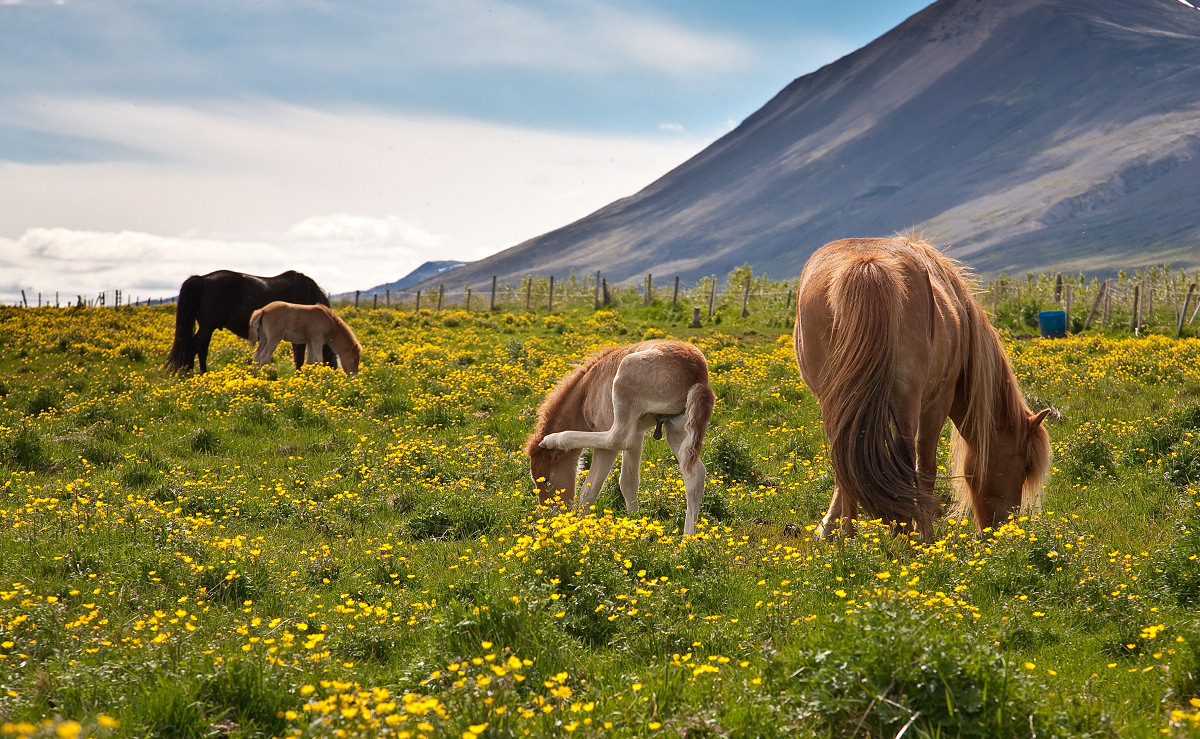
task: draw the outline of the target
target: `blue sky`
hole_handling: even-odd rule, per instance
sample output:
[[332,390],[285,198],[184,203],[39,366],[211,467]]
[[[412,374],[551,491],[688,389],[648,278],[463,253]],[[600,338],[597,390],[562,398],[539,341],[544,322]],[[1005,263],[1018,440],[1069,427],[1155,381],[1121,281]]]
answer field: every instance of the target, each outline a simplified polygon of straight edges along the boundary
[[127,297],[169,295],[188,274],[224,267],[262,274],[301,268],[334,293],[397,279],[427,259],[481,257],[567,223],[645,186],[725,133],[793,80],[871,41],[925,5],[905,0],[808,0],[753,2],[658,0],[640,2],[439,0],[209,0],[199,3],[158,0],[0,0],[0,203],[0,302],[40,293],[86,294],[121,288]]

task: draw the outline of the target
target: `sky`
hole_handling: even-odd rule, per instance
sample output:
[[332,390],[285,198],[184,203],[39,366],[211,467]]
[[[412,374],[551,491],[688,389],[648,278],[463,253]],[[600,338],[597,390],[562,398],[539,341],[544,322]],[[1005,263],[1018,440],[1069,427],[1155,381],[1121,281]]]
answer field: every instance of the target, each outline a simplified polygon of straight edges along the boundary
[[925,6],[925,0],[322,0],[0,0],[0,303],[70,301],[120,289],[125,301],[173,296],[186,276],[224,268],[266,276],[297,268],[333,293],[361,290],[399,279],[428,259],[476,260],[569,223],[641,189],[728,132],[792,81],[870,42]]

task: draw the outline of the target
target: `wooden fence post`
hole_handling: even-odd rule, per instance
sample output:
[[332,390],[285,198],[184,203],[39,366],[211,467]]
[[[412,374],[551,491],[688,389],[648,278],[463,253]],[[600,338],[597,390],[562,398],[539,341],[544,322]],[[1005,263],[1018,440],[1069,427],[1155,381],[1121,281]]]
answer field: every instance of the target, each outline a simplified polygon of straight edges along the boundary
[[702,324],[701,325],[700,318],[700,307],[694,305],[693,309],[692,318],[689,324],[689,328],[700,328]]
[[359,307],[359,303],[360,291],[356,289],[355,294],[355,302],[354,304],[356,309]]
[[385,307],[390,308],[390,287],[385,286]]
[[680,276],[676,275],[674,281],[674,288],[672,300],[672,311],[677,310],[677,301],[679,290],[679,277]]
[[715,312],[715,308],[717,289],[716,275],[714,274],[711,279],[711,290],[709,303],[708,318],[711,320]]
[[466,296],[465,303],[466,301],[466,306],[465,310],[468,312],[470,311],[471,297],[472,293],[472,289],[468,286],[466,289]]
[[554,287],[555,279],[553,275],[549,276],[548,303],[548,312],[553,312],[553,307]]
[[1053,300],[1057,305],[1061,302],[1063,283],[1061,274],[1057,274],[1055,280],[1054,296]]
[[440,312],[443,306],[444,288],[444,284],[440,284],[438,290],[437,307],[437,311]]
[[751,277],[747,275],[745,282],[742,302],[741,317],[748,317],[748,300],[751,284]]
[[419,312],[420,309],[421,295],[422,290],[418,289],[416,295],[415,308],[415,312]]
[[1067,331],[1071,330],[1071,319],[1070,321],[1073,298],[1073,285],[1068,283],[1065,287],[1065,304],[1064,308],[1067,321]]
[[652,300],[652,275],[648,272],[645,279],[644,300],[644,306],[649,306]]
[[601,281],[600,270],[596,270],[594,291],[595,289],[594,299],[594,309],[598,310],[601,305],[600,299]]
[[1109,280],[1105,280],[1100,286],[1096,297],[1083,325],[1083,329],[1086,330],[1090,327],[1092,321],[1095,316],[1108,289]]
[[533,279],[531,275],[526,278],[526,301],[525,312],[527,313],[531,312],[531,292]]
[[495,311],[495,301],[497,282],[497,276],[493,275],[491,282],[491,294],[489,306],[489,311]]
[[1142,307],[1141,300],[1141,292],[1140,294],[1141,285],[1135,285],[1134,287],[1130,330],[1136,334],[1141,324],[1141,311]]
[[373,293],[372,298],[372,308],[373,310],[377,308],[377,300],[378,296],[377,293]]
[[1188,308],[1196,289],[1196,284],[1192,283],[1189,287],[1181,309],[1178,315],[1177,326],[1177,338],[1181,338],[1184,325],[1184,319],[1187,313]]

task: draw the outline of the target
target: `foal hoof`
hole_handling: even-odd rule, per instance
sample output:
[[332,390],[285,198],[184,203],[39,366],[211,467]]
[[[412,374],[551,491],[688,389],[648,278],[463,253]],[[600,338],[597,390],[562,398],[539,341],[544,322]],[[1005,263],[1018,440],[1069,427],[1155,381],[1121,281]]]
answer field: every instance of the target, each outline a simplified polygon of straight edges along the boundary
[[560,435],[558,434],[551,434],[544,437],[539,443],[539,447],[546,449],[558,449],[562,448],[558,442]]

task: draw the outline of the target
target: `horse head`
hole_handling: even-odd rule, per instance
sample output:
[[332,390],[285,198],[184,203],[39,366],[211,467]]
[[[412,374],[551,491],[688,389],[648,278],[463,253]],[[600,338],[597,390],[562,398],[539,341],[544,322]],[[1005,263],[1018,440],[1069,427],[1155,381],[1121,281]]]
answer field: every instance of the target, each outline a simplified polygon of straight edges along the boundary
[[1024,421],[1005,433],[997,433],[993,439],[988,454],[985,470],[979,470],[979,460],[970,449],[966,450],[963,471],[971,489],[971,503],[976,521],[981,528],[1000,525],[1012,513],[1021,507],[1035,504],[1040,497],[1045,479],[1050,469],[1051,451],[1048,434],[1042,423],[1051,411],[1047,408],[1033,414],[1026,413]]

